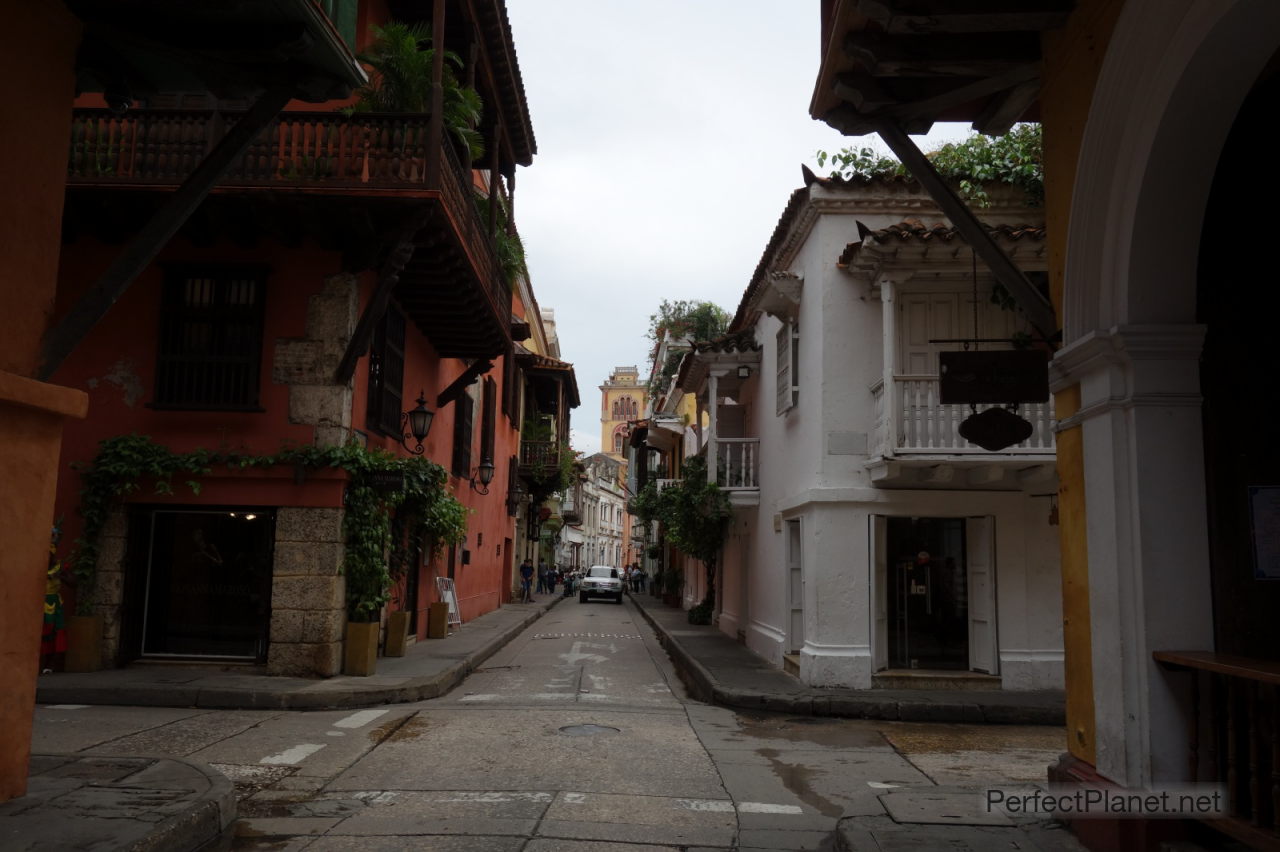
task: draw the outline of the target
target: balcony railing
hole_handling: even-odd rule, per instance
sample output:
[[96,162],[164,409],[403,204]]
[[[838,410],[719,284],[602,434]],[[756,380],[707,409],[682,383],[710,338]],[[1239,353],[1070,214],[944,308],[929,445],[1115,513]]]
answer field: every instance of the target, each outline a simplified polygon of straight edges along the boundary
[[717,484],[723,489],[729,491],[755,490],[759,488],[758,463],[759,438],[714,438],[713,442],[717,475]]
[[[442,141],[431,144],[428,115],[357,114],[349,117],[337,112],[283,112],[255,138],[219,182],[221,188],[272,188],[311,192],[419,191],[425,194],[438,194],[498,317],[509,315],[510,294],[499,268],[494,241],[475,204],[471,170],[462,164],[447,133]],[[239,116],[236,112],[203,110],[138,110],[119,116],[107,110],[75,109],[73,115],[68,174],[69,185],[177,186],[190,174]],[[438,180],[428,185],[431,159],[439,157]]]
[[1188,761],[1186,781],[1193,782],[1217,782],[1225,787],[1227,796],[1226,818],[1206,821],[1206,825],[1232,836],[1253,848],[1280,849],[1280,663],[1201,651],[1184,652],[1158,651],[1153,654],[1155,660],[1168,669],[1190,673],[1189,707],[1185,710]]
[[[872,388],[877,424],[877,441],[880,454],[897,453],[983,454],[990,452],[959,437],[958,427],[972,413],[967,405],[942,405],[939,400],[939,383],[937,377],[909,375],[895,378],[888,397],[894,409],[887,410],[883,382]],[[1032,424],[1033,432],[1027,440],[1001,451],[1007,453],[1038,455],[1052,455],[1055,451],[1053,401],[1025,405],[1019,407],[1018,414]],[[978,412],[994,406],[978,405]]]

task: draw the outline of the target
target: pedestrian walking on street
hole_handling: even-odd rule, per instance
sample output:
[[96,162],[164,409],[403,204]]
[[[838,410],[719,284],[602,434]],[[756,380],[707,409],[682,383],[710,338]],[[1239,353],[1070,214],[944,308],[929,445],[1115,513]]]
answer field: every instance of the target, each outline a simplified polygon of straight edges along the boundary
[[534,568],[530,559],[527,556],[520,566],[519,571],[521,579],[521,602],[524,603],[532,602],[532,587],[534,572]]
[[553,566],[547,570],[546,577],[547,591],[550,595],[555,593],[555,588],[558,577],[558,570]]
[[545,561],[540,561],[537,570],[537,593],[542,594],[546,592],[547,574],[547,569]]

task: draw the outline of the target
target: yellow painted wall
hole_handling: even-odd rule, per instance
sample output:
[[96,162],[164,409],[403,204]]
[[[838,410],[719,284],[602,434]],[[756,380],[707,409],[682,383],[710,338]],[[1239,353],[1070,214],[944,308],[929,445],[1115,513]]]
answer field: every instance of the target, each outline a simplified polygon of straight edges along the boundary
[[[616,458],[624,459],[626,454],[618,455],[613,452],[613,433],[616,427],[644,416],[647,399],[646,388],[641,384],[611,387],[602,385],[600,389],[602,394],[601,403],[601,451]],[[636,402],[636,415],[623,415],[616,418],[612,417],[612,406],[614,401],[628,396]]]
[[[1066,28],[1046,33],[1043,41],[1044,69],[1041,97],[1044,144],[1046,203],[1051,297],[1058,316],[1062,317],[1066,244],[1078,156],[1100,68],[1124,0],[1079,0]],[[1084,488],[1084,462],[1081,430],[1078,426],[1057,434],[1057,459],[1065,656],[1066,706],[1069,751],[1075,758],[1096,764],[1093,678],[1091,656],[1087,522]],[[1058,420],[1067,419],[1077,411],[1081,401],[1078,385],[1061,390],[1054,398]]]

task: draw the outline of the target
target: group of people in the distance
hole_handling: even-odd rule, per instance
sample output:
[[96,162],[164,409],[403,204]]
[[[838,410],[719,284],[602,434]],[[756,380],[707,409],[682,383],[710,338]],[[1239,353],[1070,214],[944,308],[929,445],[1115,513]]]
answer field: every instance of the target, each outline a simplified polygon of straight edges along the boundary
[[[548,565],[545,560],[541,560],[536,568],[530,558],[526,557],[519,569],[522,589],[521,602],[531,601],[533,594],[554,594],[558,585],[571,585],[574,581],[574,573],[553,565]],[[620,575],[623,581],[624,589],[640,593],[646,590],[647,574],[640,565],[630,564],[623,568]],[[565,594],[573,593],[570,588]]]
[[641,566],[635,564],[625,565],[623,579],[624,587],[630,590],[634,593],[644,593],[647,580],[647,574]]

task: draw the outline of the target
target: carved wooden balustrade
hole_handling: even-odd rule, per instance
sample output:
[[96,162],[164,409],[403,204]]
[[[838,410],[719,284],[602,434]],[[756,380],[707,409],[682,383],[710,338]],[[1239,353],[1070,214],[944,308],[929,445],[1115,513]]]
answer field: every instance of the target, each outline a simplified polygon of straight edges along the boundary
[[[499,317],[509,312],[510,294],[499,267],[494,240],[476,207],[470,168],[463,167],[450,136],[439,142],[431,141],[429,116],[360,113],[349,117],[339,112],[283,112],[254,141],[220,181],[217,188],[270,188],[315,193],[416,193],[440,199]],[[68,174],[68,185],[178,186],[239,117],[236,112],[203,110],[138,110],[119,115],[100,109],[75,109],[73,115]],[[428,185],[430,158],[440,158],[435,185]]]
[[[871,389],[877,425],[877,453],[901,453],[983,454],[987,451],[964,440],[958,433],[959,426],[971,413],[968,405],[944,405],[940,403],[939,381],[936,376],[895,375],[889,394],[885,395],[883,383],[878,381]],[[1051,401],[1043,403],[1027,404],[1020,407],[1018,414],[1032,424],[1033,432],[1027,440],[1013,446],[1002,452],[1032,455],[1052,455],[1055,451],[1055,412]],[[994,406],[984,404],[977,407],[978,412]]]
[[1168,670],[1188,672],[1190,679],[1189,704],[1187,712],[1188,782],[1218,782],[1226,788],[1228,817],[1205,823],[1256,848],[1280,849],[1280,663],[1209,652],[1157,651],[1152,657]]

